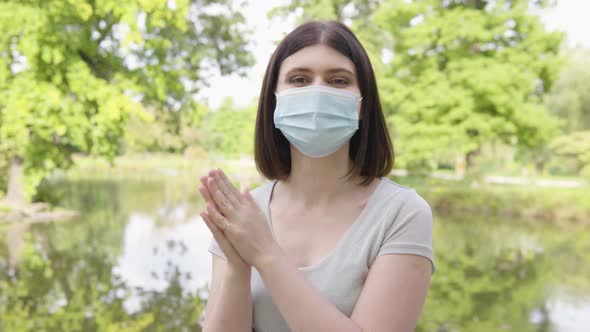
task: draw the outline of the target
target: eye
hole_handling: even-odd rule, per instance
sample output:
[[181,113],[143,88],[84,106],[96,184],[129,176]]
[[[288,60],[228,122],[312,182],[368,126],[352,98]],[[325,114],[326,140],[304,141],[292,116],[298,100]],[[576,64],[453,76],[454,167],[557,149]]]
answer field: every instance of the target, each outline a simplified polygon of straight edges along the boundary
[[330,84],[338,86],[347,86],[349,84],[348,80],[347,80],[343,78],[335,78],[330,81]]
[[294,76],[296,77],[292,77],[289,81],[289,83],[298,86],[304,85],[306,84],[308,80],[305,77],[301,76]]

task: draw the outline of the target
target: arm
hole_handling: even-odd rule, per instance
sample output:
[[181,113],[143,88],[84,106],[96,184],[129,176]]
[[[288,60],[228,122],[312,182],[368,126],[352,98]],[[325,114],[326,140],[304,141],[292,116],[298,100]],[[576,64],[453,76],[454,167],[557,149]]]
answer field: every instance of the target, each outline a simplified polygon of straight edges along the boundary
[[[251,266],[242,259],[218,227],[212,222],[206,213],[201,213],[201,217],[213,235],[212,248],[212,277],[203,325],[203,332],[226,331],[230,332],[245,331],[252,332],[252,324],[251,277]],[[201,177],[202,184],[200,191],[207,203],[216,206],[206,185],[207,177]]]
[[394,255],[390,254],[378,257],[372,266],[352,316],[349,318],[341,312],[330,302],[320,294],[298,269],[283,257],[270,258],[258,267],[262,278],[274,302],[293,331],[369,331],[374,332],[385,331],[408,332],[413,331],[425,299],[430,282],[431,268],[430,262],[427,258],[415,255]]
[[211,283],[206,310],[203,332],[210,332],[223,331],[225,332],[252,331],[252,306],[250,286],[251,274],[251,268],[240,270],[233,267],[225,261],[212,253],[212,274]]
[[377,332],[382,331],[410,332],[414,330],[424,304],[430,284],[431,272],[431,263],[426,257],[409,254],[388,254],[377,257],[373,264],[366,279],[363,289],[352,314],[350,318],[363,327],[363,331]]

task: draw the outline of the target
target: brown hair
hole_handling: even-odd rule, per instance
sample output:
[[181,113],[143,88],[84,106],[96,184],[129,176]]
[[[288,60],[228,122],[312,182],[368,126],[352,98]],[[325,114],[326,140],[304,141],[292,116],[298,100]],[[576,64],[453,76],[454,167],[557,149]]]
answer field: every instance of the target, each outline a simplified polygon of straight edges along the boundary
[[291,156],[289,143],[280,130],[275,127],[273,119],[276,102],[275,91],[281,64],[285,59],[303,48],[321,43],[333,48],[351,60],[355,66],[358,83],[362,98],[361,113],[358,131],[353,135],[350,141],[349,157],[354,164],[348,175],[358,173],[363,179],[362,184],[368,184],[374,178],[387,175],[392,169],[394,162],[394,152],[382,111],[374,72],[368,56],[363,47],[350,29],[340,22],[334,21],[325,22],[313,21],[299,26],[285,37],[274,52],[268,64],[262,86],[258,107],[255,132],[255,160],[258,171],[269,179],[283,179],[289,176],[291,171]]

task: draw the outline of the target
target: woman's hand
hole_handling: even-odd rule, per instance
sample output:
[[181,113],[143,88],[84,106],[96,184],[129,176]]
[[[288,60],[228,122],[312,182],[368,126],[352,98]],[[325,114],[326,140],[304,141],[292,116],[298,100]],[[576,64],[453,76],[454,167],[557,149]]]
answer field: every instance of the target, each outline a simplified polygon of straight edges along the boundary
[[226,256],[235,252],[248,264],[258,266],[269,258],[273,258],[280,253],[280,247],[273,237],[266,221],[266,217],[250,195],[248,189],[241,193],[237,190],[221,170],[210,171],[208,178],[204,179],[206,192],[201,187],[201,192],[207,200],[206,193],[212,200],[207,201],[207,211],[202,214],[203,219],[205,220]]
[[[213,221],[207,212],[201,212],[200,215],[212,234],[227,259],[230,268],[232,268],[236,271],[240,271],[244,272],[248,271],[251,265],[242,258],[233,246],[224,233]],[[207,186],[209,176],[203,176],[201,179],[202,185],[198,188],[207,205],[211,204],[218,209],[216,204]]]

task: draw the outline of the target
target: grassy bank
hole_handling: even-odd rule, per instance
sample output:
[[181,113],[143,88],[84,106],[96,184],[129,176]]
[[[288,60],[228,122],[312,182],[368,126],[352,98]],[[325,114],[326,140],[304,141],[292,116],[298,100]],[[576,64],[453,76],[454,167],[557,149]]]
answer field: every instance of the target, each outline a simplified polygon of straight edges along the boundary
[[79,156],[75,158],[75,167],[65,171],[55,173],[54,176],[62,176],[72,179],[90,179],[99,180],[103,179],[116,180],[122,179],[129,180],[154,180],[159,181],[164,179],[193,177],[197,179],[211,169],[222,168],[226,173],[231,174],[238,178],[260,178],[256,171],[252,160],[228,160],[221,157],[210,156],[201,158],[186,158],[181,155],[163,154],[138,154],[117,157],[112,165],[103,159],[99,159]]
[[518,217],[526,220],[564,223],[575,222],[581,222],[590,224],[590,188],[587,186],[575,188],[554,188],[534,186],[477,184],[460,181],[447,181],[443,180],[409,177],[395,177],[393,181],[415,188],[430,204],[435,211],[442,214],[460,213],[495,216]]
[[[438,214],[450,214],[459,213],[496,216],[516,217],[537,222],[581,222],[590,224],[590,187],[566,188],[553,188],[534,186],[481,184],[471,181],[459,181],[410,176],[398,177],[391,176],[391,179],[401,184],[415,188],[430,204]],[[167,181],[194,179],[194,186],[198,185],[198,177],[211,168],[223,168],[236,183],[241,183],[250,187],[258,185],[264,181],[257,173],[252,160],[227,160],[211,157],[197,159],[174,155],[134,155],[117,158],[113,167],[104,161],[83,157],[76,158],[76,167],[58,174],[69,179],[89,179]]]

